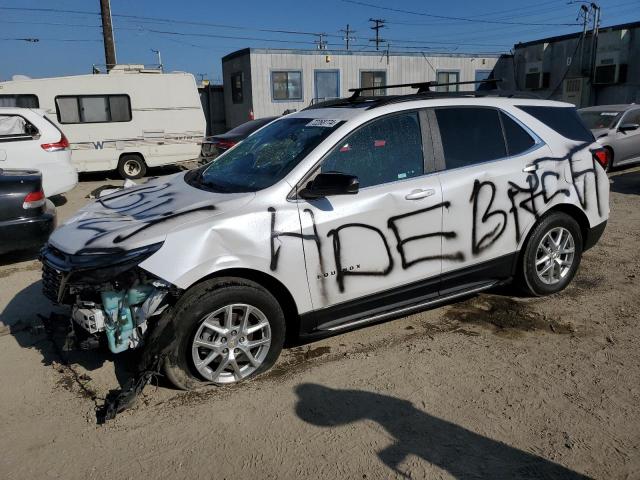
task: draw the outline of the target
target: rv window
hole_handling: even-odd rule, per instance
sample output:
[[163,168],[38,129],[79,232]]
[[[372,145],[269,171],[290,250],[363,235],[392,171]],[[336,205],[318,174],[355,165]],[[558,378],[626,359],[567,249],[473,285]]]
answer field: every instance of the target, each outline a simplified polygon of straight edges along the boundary
[[83,122],[91,123],[98,122],[109,122],[109,113],[107,107],[107,97],[80,97],[80,101],[81,117]]
[[78,123],[96,123],[119,122],[127,122],[131,120],[131,110],[129,97],[126,95],[88,95],[84,96],[64,96],[56,97],[56,102],[58,119],[61,124]]
[[38,97],[32,94],[4,94],[0,96],[0,107],[10,107],[33,108],[39,108],[39,104]]

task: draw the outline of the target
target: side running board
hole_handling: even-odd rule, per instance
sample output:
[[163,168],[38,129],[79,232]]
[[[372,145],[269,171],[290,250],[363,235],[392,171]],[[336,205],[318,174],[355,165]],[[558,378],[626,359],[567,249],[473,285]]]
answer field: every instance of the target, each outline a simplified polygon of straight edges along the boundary
[[334,326],[318,329],[321,331],[329,331],[334,332],[366,324],[380,321],[403,314],[408,314],[425,309],[427,307],[431,307],[446,303],[454,299],[474,294],[488,289],[496,285],[501,282],[496,281],[492,281],[488,283],[474,288],[456,292],[413,305],[387,311],[383,313],[359,319],[346,323]]

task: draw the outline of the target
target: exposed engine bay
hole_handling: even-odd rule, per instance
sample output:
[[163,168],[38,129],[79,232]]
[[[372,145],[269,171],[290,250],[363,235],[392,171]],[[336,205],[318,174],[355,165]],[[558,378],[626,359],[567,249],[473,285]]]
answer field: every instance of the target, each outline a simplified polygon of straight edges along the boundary
[[176,296],[178,292],[171,284],[155,277],[138,267],[139,263],[157,251],[162,244],[156,244],[134,250],[88,251],[73,255],[67,254],[48,244],[40,254],[43,265],[43,290],[46,296],[57,304],[71,305],[72,326],[82,328],[86,345],[98,346],[104,342],[113,354],[142,346],[150,323],[169,306],[169,299]]

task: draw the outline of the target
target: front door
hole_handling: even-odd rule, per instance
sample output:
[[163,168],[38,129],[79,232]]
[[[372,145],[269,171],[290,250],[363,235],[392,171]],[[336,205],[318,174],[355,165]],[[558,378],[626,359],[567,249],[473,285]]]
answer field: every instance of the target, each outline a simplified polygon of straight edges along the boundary
[[437,175],[428,173],[432,149],[424,112],[410,111],[378,118],[364,125],[338,143],[324,158],[315,172],[337,171],[358,176],[361,188],[357,194],[334,196],[316,200],[300,200],[298,204],[304,238],[304,246],[307,271],[314,310],[359,299],[366,302],[383,293],[387,303],[394,301],[393,289],[420,282],[430,283],[433,294],[437,294],[437,283],[441,268],[441,242],[442,194]]

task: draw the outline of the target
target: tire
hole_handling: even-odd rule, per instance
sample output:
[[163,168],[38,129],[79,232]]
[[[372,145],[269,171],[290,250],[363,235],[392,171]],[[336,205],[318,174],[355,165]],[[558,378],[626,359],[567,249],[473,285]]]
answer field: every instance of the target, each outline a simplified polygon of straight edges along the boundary
[[[542,218],[532,231],[525,246],[519,270],[519,285],[526,293],[536,296],[550,295],[561,291],[569,284],[577,272],[581,259],[583,244],[582,232],[578,223],[574,218],[562,212],[554,212]],[[559,247],[553,243],[557,238]]]
[[[237,278],[227,277],[203,282],[186,293],[171,310],[168,326],[172,332],[172,340],[163,364],[166,377],[179,389],[190,390],[208,384],[231,384],[257,376],[272,367],[281,353],[285,337],[285,319],[282,309],[274,297],[266,290],[255,282]],[[239,324],[246,311],[242,309],[247,306],[251,307],[248,324],[255,329],[266,320],[269,326],[252,333],[243,332]],[[237,305],[232,310],[232,324],[225,325],[227,308],[231,305]],[[196,338],[212,347],[196,346]],[[203,362],[210,361],[207,365],[196,366],[196,358]],[[258,364],[251,363],[246,353],[246,349]],[[222,363],[227,360],[232,363],[222,369]],[[250,348],[249,342],[262,344]],[[235,360],[236,369],[231,361],[232,356]],[[214,318],[209,316],[221,310]],[[214,375],[221,368],[219,376]],[[208,326],[215,326],[215,331]]]
[[138,179],[142,177],[146,174],[147,168],[145,161],[140,155],[128,154],[129,155],[124,155],[120,158],[117,169],[120,176],[124,179]]

